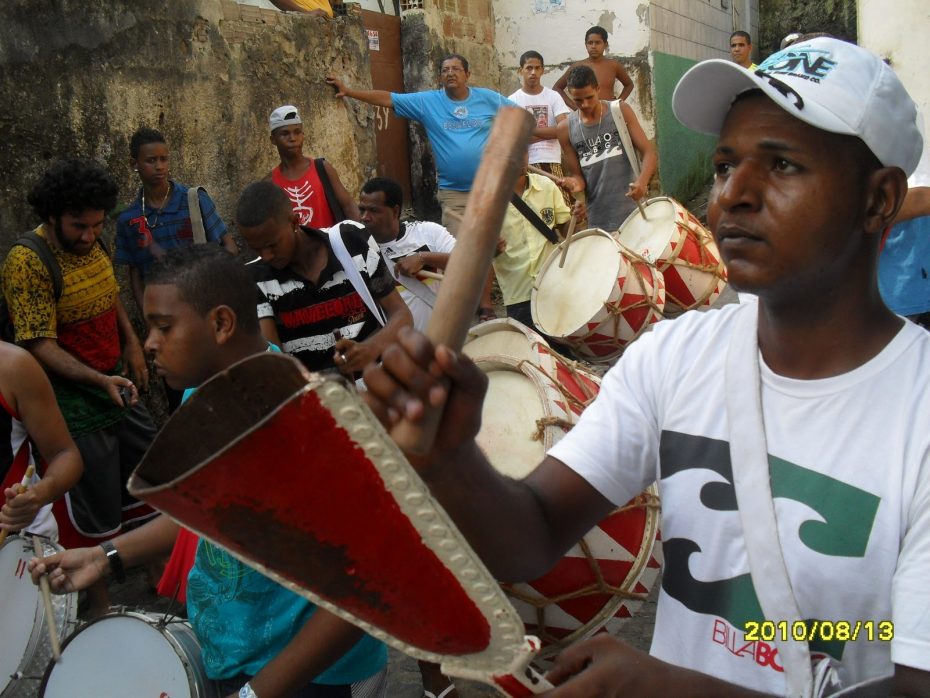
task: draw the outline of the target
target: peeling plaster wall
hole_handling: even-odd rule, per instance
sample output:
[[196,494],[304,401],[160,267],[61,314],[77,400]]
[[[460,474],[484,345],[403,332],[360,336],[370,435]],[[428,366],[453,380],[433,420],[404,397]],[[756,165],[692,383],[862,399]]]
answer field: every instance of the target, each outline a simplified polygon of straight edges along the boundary
[[926,67],[926,47],[922,42],[926,40],[926,33],[930,25],[930,4],[925,0],[897,0],[894,6],[894,21],[886,21],[890,6],[877,0],[858,0],[858,37],[860,45],[889,60],[891,66],[898,75],[923,114],[925,126],[930,125],[930,75]]
[[374,134],[369,114],[347,110],[322,80],[328,70],[362,76],[370,86],[367,50],[359,17],[351,16],[329,20],[274,11],[224,0],[168,0],[157,3],[135,0],[112,3],[71,0],[4,0],[0,27],[0,127],[5,146],[0,155],[0,249],[3,253],[18,234],[37,223],[25,201],[26,193],[51,160],[64,155],[92,156],[105,164],[120,182],[122,203],[134,196],[138,184],[129,167],[128,138],[142,124],[163,130],[171,147],[173,177],[186,183],[204,185],[216,201],[222,218],[231,223],[236,196],[246,184],[267,174],[278,158],[270,143],[266,120],[272,108],[291,101],[301,108],[307,134],[305,153],[314,156],[324,155],[332,162],[353,194],[375,166]]

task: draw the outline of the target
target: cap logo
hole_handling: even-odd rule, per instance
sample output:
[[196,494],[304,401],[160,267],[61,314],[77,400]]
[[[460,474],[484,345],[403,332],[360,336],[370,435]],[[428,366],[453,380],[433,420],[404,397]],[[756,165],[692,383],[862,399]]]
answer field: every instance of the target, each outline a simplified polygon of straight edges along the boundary
[[804,48],[800,49],[791,49],[774,54],[759,66],[759,70],[768,75],[774,74],[783,75],[806,80],[815,83],[819,83],[836,67],[837,62],[829,59],[830,52],[811,48]]
[[788,85],[767,73],[759,67],[753,74],[768,80],[770,85],[782,94],[786,99],[793,96],[795,100],[794,106],[801,111],[804,107],[804,101],[800,94]]

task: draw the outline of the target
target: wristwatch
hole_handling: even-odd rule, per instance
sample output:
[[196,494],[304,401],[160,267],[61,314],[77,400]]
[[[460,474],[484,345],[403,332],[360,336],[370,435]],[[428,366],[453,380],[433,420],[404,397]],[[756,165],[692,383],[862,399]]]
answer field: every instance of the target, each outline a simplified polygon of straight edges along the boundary
[[99,544],[104,551],[110,567],[111,572],[116,582],[121,583],[126,581],[125,569],[123,565],[121,557],[111,541],[105,541]]

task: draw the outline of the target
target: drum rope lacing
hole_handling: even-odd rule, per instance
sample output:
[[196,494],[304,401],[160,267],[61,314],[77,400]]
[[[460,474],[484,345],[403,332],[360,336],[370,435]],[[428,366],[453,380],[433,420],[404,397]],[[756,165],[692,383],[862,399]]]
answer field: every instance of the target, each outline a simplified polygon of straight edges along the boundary
[[[578,590],[551,597],[540,597],[539,593],[531,594],[524,592],[510,584],[502,583],[501,585],[510,596],[535,608],[537,619],[535,632],[543,642],[557,642],[561,639],[548,632],[545,620],[545,610],[548,606],[583,597],[597,595],[606,595],[640,601],[644,601],[649,594],[630,591],[626,588],[629,578],[629,574],[621,586],[610,585],[604,578],[601,568],[586,541],[582,539],[578,544],[591,571],[595,578],[595,582]],[[615,510],[614,514],[637,509],[660,510],[659,498],[649,492],[643,492],[626,505]],[[637,559],[651,548],[651,543],[644,538],[640,543],[640,547],[635,556]]]
[[[567,390],[557,378],[535,363],[526,359],[518,361],[518,368],[522,371],[531,369],[545,376],[566,402],[570,411],[580,414],[593,400],[598,394],[587,384],[591,379],[579,372],[573,362],[565,359],[560,361],[583,394],[585,399],[581,399]],[[536,420],[537,429],[530,439],[534,441],[543,441],[545,434],[545,429],[551,426],[556,426],[567,432],[574,426],[575,420],[568,420],[558,417],[543,417]]]
[[[699,264],[679,257],[684,245],[678,245],[674,247],[673,252],[663,265],[651,264],[663,274],[671,266],[681,267],[695,271],[712,274],[714,278],[714,283],[708,285],[700,297],[696,296],[693,303],[679,298],[666,286],[666,298],[671,300],[672,304],[686,309],[705,305],[717,290],[719,281],[726,281],[726,271],[722,261],[713,257],[709,250],[707,242],[713,242],[712,236],[689,211],[686,221],[677,220],[676,225],[682,225],[693,233],[699,242],[698,251],[700,259]],[[637,256],[635,252],[619,243],[632,255]]]

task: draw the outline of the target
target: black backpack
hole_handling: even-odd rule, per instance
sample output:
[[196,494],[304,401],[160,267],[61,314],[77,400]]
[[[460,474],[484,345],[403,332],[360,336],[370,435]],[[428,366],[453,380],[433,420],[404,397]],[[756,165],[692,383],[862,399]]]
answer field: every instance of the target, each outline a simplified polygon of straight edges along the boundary
[[[13,243],[13,247],[20,246],[26,247],[36,253],[47,269],[51,278],[56,303],[61,298],[63,291],[63,276],[59,265],[46,239],[37,234],[35,230],[30,230],[22,235]],[[5,297],[1,292],[0,295],[0,339],[12,343],[14,342],[14,329]],[[109,249],[101,238],[97,238],[99,243],[106,254],[109,255]]]

